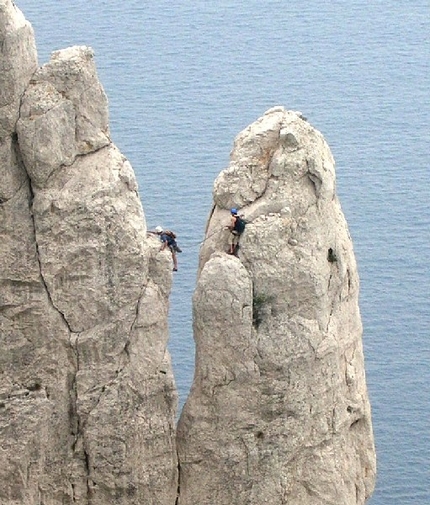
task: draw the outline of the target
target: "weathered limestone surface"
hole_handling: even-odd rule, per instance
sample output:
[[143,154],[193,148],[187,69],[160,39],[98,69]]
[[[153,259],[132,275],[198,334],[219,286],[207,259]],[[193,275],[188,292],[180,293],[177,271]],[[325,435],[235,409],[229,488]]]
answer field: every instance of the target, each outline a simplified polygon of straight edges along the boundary
[[0,0],[0,138],[0,202],[10,198],[22,184],[25,179],[25,174],[16,159],[15,138],[15,125],[19,115],[19,105],[21,97],[33,73],[37,67],[37,57],[33,31],[31,26],[25,19],[21,12],[15,7],[11,1]]
[[0,0],[0,431],[0,501],[1,505],[114,504],[174,504],[177,490],[177,461],[175,441],[175,417],[177,397],[167,348],[167,316],[171,277],[170,257],[158,254],[159,242],[146,236],[146,226],[132,167],[109,139],[107,100],[96,74],[92,51],[84,47],[75,47],[54,53],[50,62],[38,69],[33,32],[19,10],[8,0]]
[[92,50],[85,47],[73,47],[60,51],[54,52],[49,63],[38,69],[24,95],[20,112],[20,119],[17,126],[20,139],[20,145],[25,164],[28,168],[30,177],[37,186],[43,184],[55,170],[64,165],[71,165],[77,156],[93,152],[110,144],[109,133],[107,99],[97,77]]
[[[178,444],[181,471],[180,482],[180,505],[283,504],[298,505],[363,504],[373,491],[375,478],[375,458],[370,409],[366,387],[361,336],[362,330],[358,304],[359,283],[350,236],[335,191],[334,160],[322,135],[297,113],[278,107],[270,110],[236,137],[228,168],[219,175],[214,184],[214,204],[200,256],[200,271],[193,302],[196,349],[196,370],[191,392],[179,421]],[[238,207],[249,222],[244,233],[238,258],[226,254],[228,232],[221,229],[229,223],[229,207]]]

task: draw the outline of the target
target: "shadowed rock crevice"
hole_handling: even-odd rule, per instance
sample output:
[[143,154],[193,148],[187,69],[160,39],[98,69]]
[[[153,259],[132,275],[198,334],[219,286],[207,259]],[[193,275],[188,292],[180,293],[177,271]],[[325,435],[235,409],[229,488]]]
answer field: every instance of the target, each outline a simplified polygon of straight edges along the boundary
[[37,238],[36,225],[35,227],[34,214],[31,205],[34,199],[34,195],[30,184],[30,202],[29,213],[31,220],[33,224],[34,239],[34,243],[36,252],[36,257],[39,267],[40,278],[42,285],[43,285],[47,295],[47,297],[53,309],[58,312],[62,319],[65,325],[68,329],[71,334],[72,330],[64,314],[57,308],[53,302],[48,286],[44,278],[43,273],[43,268],[39,252],[39,248]]

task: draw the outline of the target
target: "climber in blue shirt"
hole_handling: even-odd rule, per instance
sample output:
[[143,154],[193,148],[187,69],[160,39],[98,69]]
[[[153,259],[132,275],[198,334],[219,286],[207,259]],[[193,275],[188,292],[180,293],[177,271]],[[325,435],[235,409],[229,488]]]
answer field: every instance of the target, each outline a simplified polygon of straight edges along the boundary
[[[176,253],[182,251],[177,244],[176,240],[176,236],[173,232],[168,230],[164,230],[160,225],[155,228],[155,232],[159,237],[162,243],[160,251],[166,250],[164,249],[169,248],[172,256],[173,264],[173,271],[177,271],[178,269],[177,257]],[[149,233],[154,233],[153,231]]]

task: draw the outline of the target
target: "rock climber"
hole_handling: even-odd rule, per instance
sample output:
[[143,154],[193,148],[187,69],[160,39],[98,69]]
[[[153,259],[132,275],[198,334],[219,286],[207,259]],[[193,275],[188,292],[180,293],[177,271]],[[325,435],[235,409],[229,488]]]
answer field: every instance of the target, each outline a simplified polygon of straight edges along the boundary
[[167,247],[171,252],[173,263],[173,271],[178,271],[177,255],[175,254],[182,252],[178,245],[176,241],[176,235],[173,231],[165,230],[160,226],[156,226],[155,231],[149,231],[149,233],[157,234],[162,242],[162,246],[160,247],[160,251],[164,251]]
[[238,211],[235,207],[230,210],[231,216],[230,226],[226,227],[230,230],[229,247],[228,254],[237,255],[239,248],[239,244],[240,238],[245,228],[245,221],[242,217],[238,215]]

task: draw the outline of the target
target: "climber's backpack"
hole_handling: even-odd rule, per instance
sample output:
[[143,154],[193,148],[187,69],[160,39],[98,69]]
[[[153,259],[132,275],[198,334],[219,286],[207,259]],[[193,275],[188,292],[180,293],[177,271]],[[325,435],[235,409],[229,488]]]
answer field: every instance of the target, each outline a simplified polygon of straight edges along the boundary
[[246,222],[242,217],[238,216],[237,215],[234,227],[234,231],[236,231],[239,235],[243,233],[245,229],[246,223]]
[[172,239],[176,239],[176,235],[173,231],[167,230],[166,229],[163,233],[168,236],[172,238]]
[[169,237],[168,242],[169,247],[173,248],[174,251],[180,253],[182,252],[182,249],[177,245],[176,240],[176,234],[173,232],[169,230],[165,230],[163,233]]

